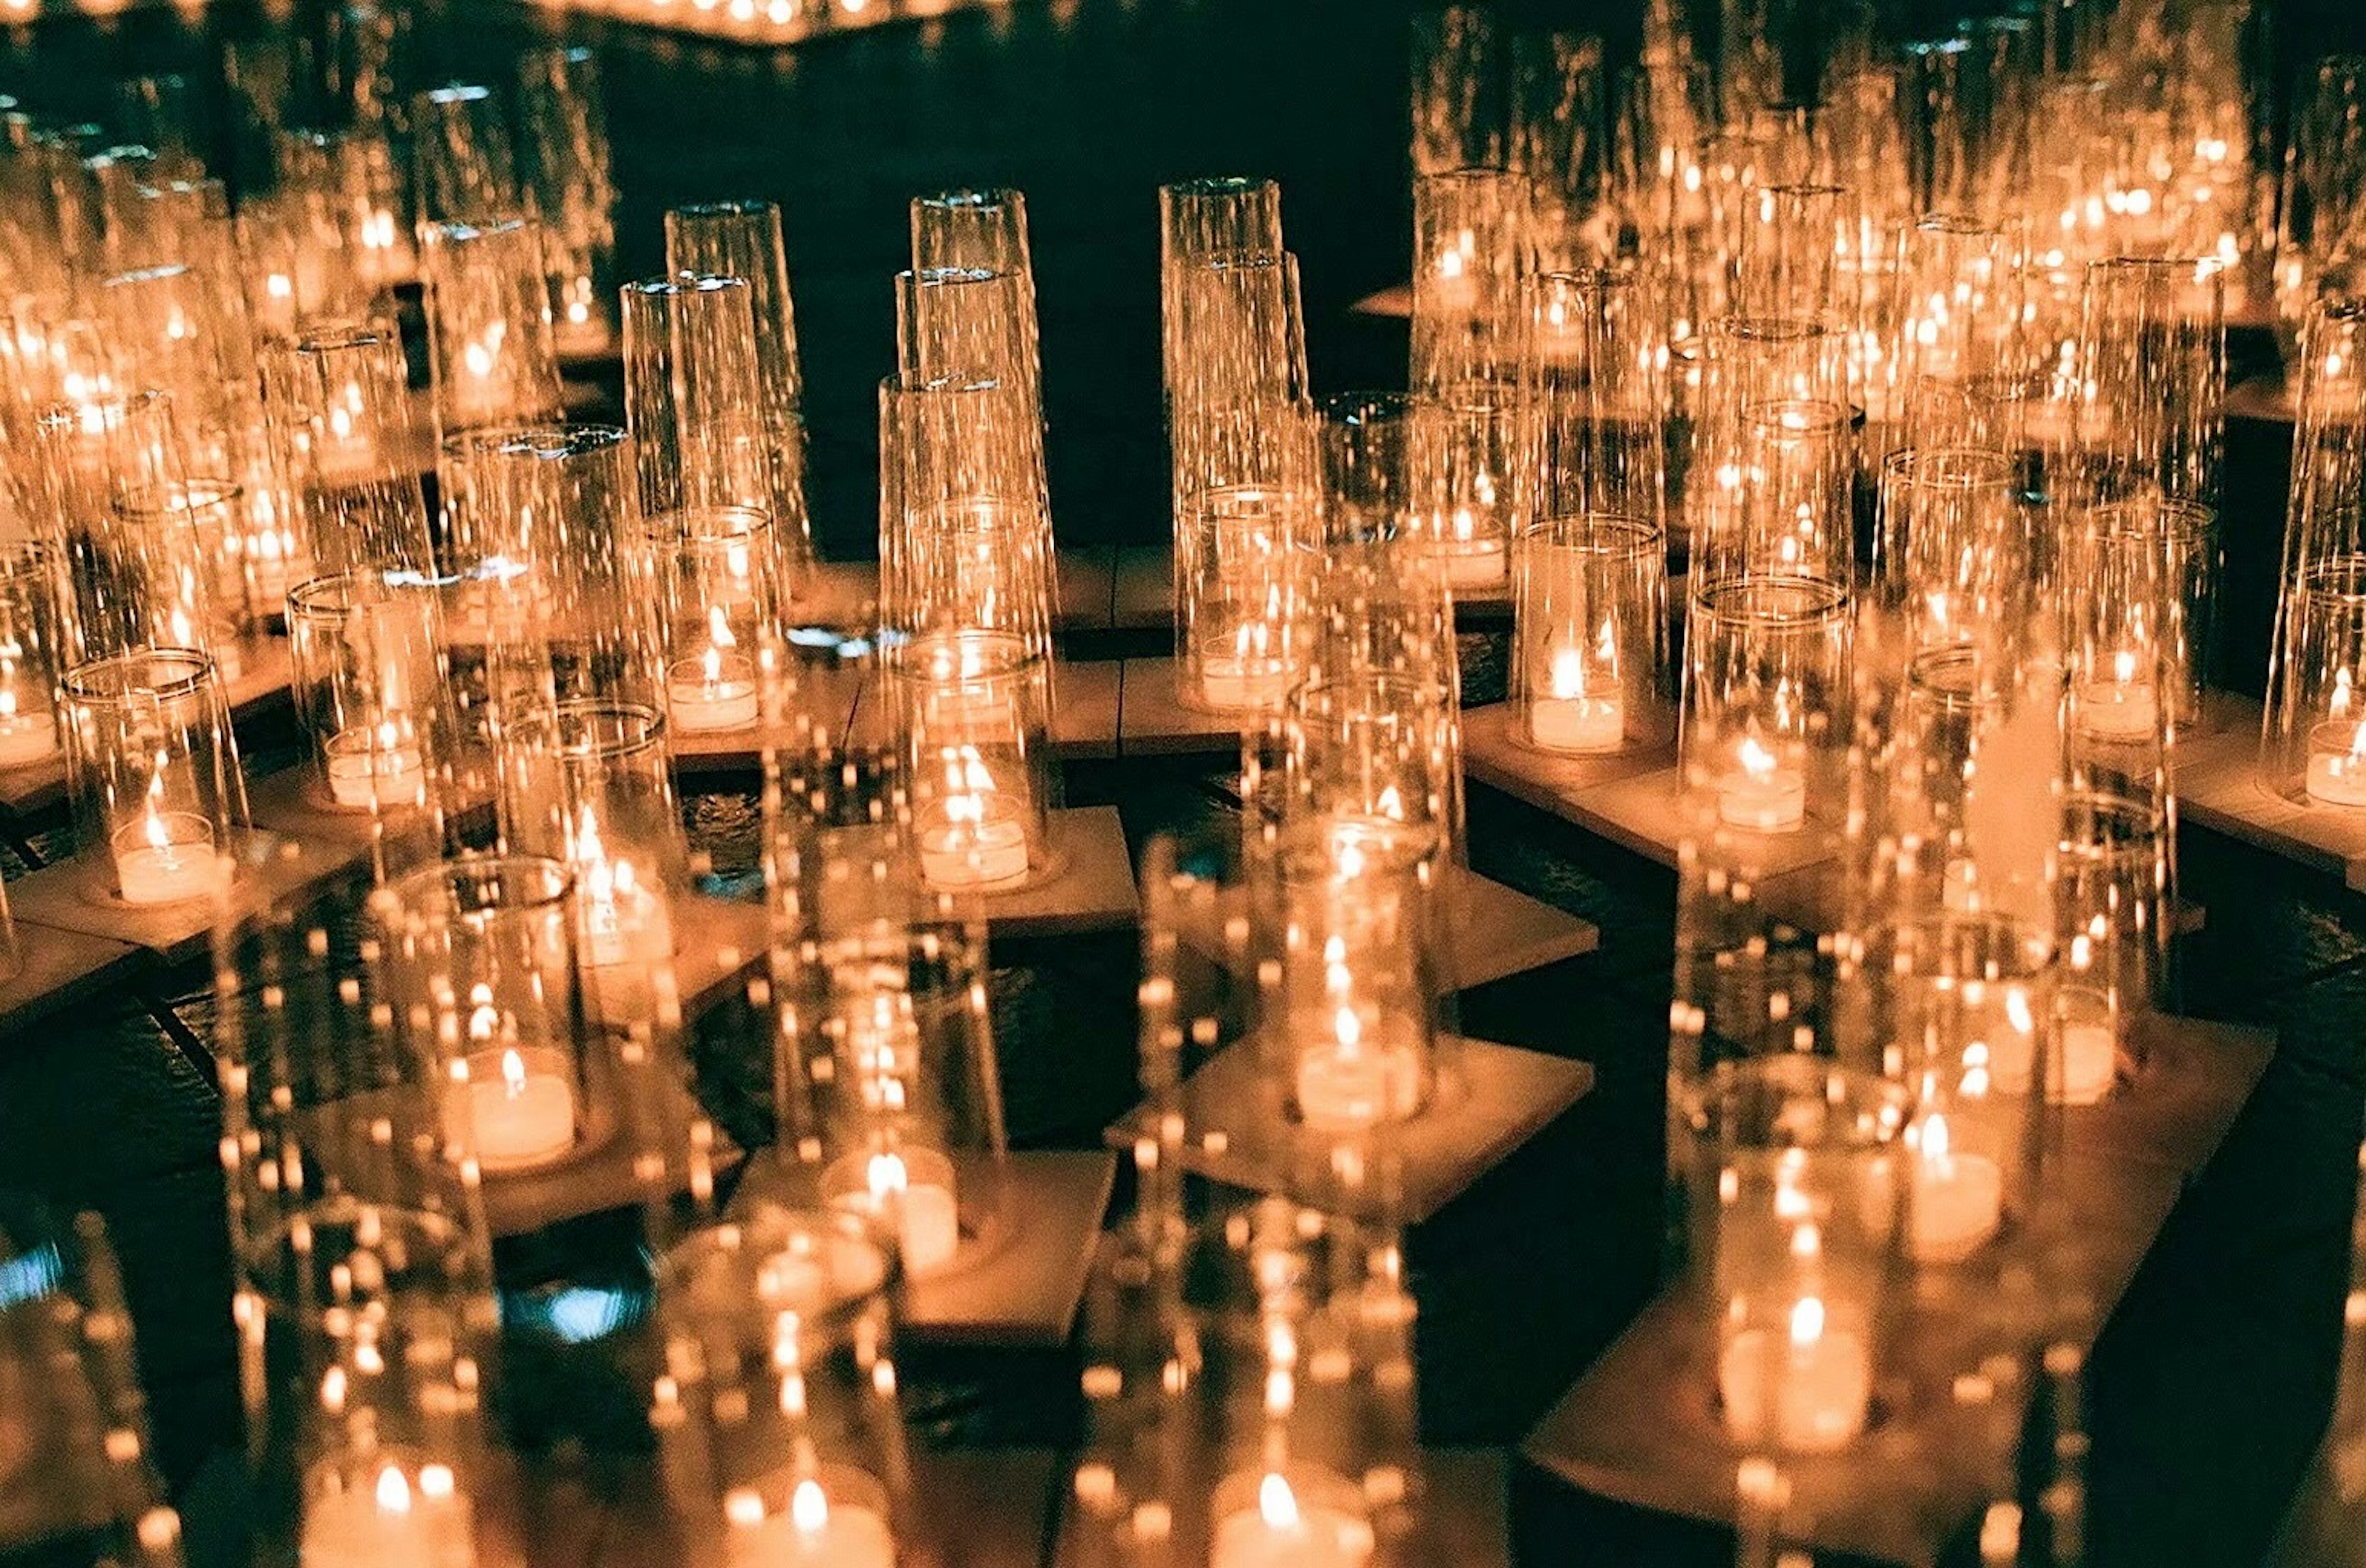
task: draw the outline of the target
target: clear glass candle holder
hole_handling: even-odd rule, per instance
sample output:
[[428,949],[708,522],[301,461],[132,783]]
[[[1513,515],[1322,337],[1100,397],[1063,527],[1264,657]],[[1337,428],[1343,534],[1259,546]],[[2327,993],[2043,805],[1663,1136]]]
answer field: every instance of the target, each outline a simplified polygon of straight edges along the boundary
[[1703,540],[1727,535],[1740,525],[1752,491],[1749,485],[1751,415],[1770,405],[1847,407],[1845,337],[1827,321],[1800,318],[1722,317],[1708,323],[1702,333],[1698,389],[1693,396],[1691,428],[1682,443],[1684,459],[1674,494],[1696,550]]
[[0,770],[41,764],[59,753],[60,739],[55,703],[59,672],[60,637],[57,560],[51,547],[40,542],[27,541],[0,548]]
[[1189,705],[1221,713],[1257,713],[1276,710],[1304,664],[1308,604],[1318,558],[1313,501],[1302,491],[1247,483],[1200,491],[1177,514],[1177,546],[1178,696]]
[[485,85],[453,82],[415,95],[410,106],[411,161],[417,211],[423,229],[443,221],[480,223],[502,219],[524,210],[513,147],[501,100]]
[[659,522],[685,524],[685,531],[668,534],[653,528],[648,545],[665,610],[665,694],[669,727],[676,734],[742,729],[755,726],[761,716],[761,684],[765,654],[779,634],[783,598],[775,568],[774,530],[768,516],[750,511],[722,511]]
[[1815,823],[1831,826],[1821,803],[1842,798],[1846,756],[1853,635],[1847,592],[1831,584],[1807,579],[1768,576],[1737,578],[1695,585],[1689,612],[1681,763],[1687,796],[1721,829],[1760,836],[1797,833]]
[[1703,517],[1691,540],[1691,569],[1705,581],[1746,575],[1778,575],[1847,586],[1853,581],[1855,444],[1848,408],[1832,400],[1786,398],[1752,402],[1740,412],[1733,483],[1723,502]]
[[1692,1203],[1698,1287],[1716,1326],[1715,1403],[1729,1435],[1748,1452],[1822,1455],[1854,1446],[1883,1416],[1876,1395],[1889,1361],[1887,1284],[1900,1243],[1902,1207],[1890,1168],[1911,1107],[1898,1085],[1810,1055],[1777,1055],[1729,1064],[1713,1074],[1696,1101],[1685,1134],[1696,1150],[1690,1163],[1701,1189]]
[[2224,269],[2214,260],[2120,255],[2090,262],[2086,269],[2075,370],[2066,365],[2059,378],[2068,383],[2076,422],[2067,446],[2049,466],[2049,487],[2056,500],[2076,506],[2125,502],[2181,503],[2214,510],[2221,503],[2225,367]]
[[298,714],[314,739],[321,790],[333,808],[386,818],[442,808],[449,742],[438,597],[429,585],[358,573],[305,582],[289,594],[287,619]]
[[558,353],[573,357],[594,357],[611,352],[617,339],[614,275],[615,187],[597,55],[580,44],[531,50],[520,60],[516,118],[521,185],[546,225],[546,264],[554,309],[554,339]]
[[569,698],[540,713],[527,712],[504,729],[496,747],[504,840],[516,849],[560,861],[572,871],[581,963],[607,986],[670,962],[673,953],[671,897],[685,873],[686,854],[661,711],[653,706],[627,702]]
[[1412,346],[1408,386],[1414,394],[1454,401],[1456,388],[1515,377],[1525,334],[1524,280],[1535,271],[1531,182],[1527,175],[1499,168],[1459,167],[1415,179]]
[[213,663],[193,649],[154,649],[73,666],[62,682],[60,710],[66,739],[69,790],[74,802],[78,838],[93,855],[105,853],[116,899],[134,907],[175,905],[213,897],[221,885],[235,836],[246,824],[246,802],[234,737]]
[[1932,446],[1899,450],[1885,459],[1881,479],[1880,525],[1876,536],[1875,590],[1882,608],[1903,615],[1906,648],[1917,650],[1991,644],[2022,623],[2033,607],[2014,458],[2000,451]]
[[307,558],[324,575],[356,570],[427,571],[434,558],[418,470],[429,447],[413,431],[405,359],[399,336],[388,324],[361,321],[310,321],[287,341],[265,346],[261,356],[266,420],[287,475],[293,525]]
[[509,217],[473,221],[438,221],[426,227],[422,265],[427,282],[431,381],[437,430],[441,435],[553,420],[561,413],[560,380],[541,222],[535,219]]
[[573,1158],[596,1131],[595,1089],[584,1051],[584,1006],[577,962],[578,923],[570,868],[546,856],[471,854],[418,870],[389,885],[372,904],[382,939],[377,988],[412,1048],[438,1063],[440,1123],[448,1157],[496,1176],[548,1167]]
[[1053,789],[1046,754],[1047,682],[1041,660],[1018,637],[963,632],[917,637],[892,650],[884,668],[905,755],[913,848],[921,879],[931,890],[960,893],[1017,886],[1051,869],[1048,817]]
[[1320,822],[1358,844],[1356,853],[1442,863],[1457,856],[1460,837],[1459,723],[1450,703],[1429,679],[1409,672],[1367,670],[1311,678],[1291,692],[1279,722],[1281,820],[1285,828],[1302,822]]
[[862,1568],[893,1568],[914,1527],[890,1307],[900,1279],[893,1255],[856,1214],[761,1203],[743,1220],[695,1231],[659,1258],[657,1269],[664,1360],[651,1386],[650,1426],[657,1438],[669,1512],[687,1536],[687,1549],[710,1561],[748,1563],[810,1560]]
[[1626,516],[1560,516],[1536,525],[1520,541],[1515,568],[1514,708],[1519,734],[1527,743],[1549,752],[1604,753],[1656,744],[1673,737],[1673,716],[1664,694],[1667,657],[1664,540],[1657,527]]
[[[984,942],[980,932],[940,923],[912,924],[884,909],[862,919],[843,908],[815,911],[822,917],[773,950],[770,1002],[778,1023],[775,1071],[783,1118],[783,1196],[862,1216],[896,1253],[907,1278],[928,1279],[956,1273],[1003,1248],[1028,1217],[1011,1208],[994,1043],[986,1006]],[[859,829],[847,827],[812,849],[843,856]]]
[[2083,678],[2077,689],[2079,734],[2102,741],[2143,739],[2158,728],[2191,724],[2198,716],[2208,668],[2213,583],[2216,575],[2218,544],[2215,509],[2179,502],[2155,502],[2101,505],[2067,521],[2061,547],[2067,570],[2063,579],[2068,642],[2079,650]]

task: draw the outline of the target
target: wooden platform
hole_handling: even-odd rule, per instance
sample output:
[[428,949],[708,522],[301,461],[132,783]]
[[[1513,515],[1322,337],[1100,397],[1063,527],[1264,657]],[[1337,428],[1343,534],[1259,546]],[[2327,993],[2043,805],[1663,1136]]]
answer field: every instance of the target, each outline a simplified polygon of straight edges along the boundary
[[[2187,1181],[2224,1139],[2265,1068],[2273,1046],[2266,1032],[2189,1021],[2152,1019],[2141,1037],[2152,1066],[2095,1108],[2068,1113],[2064,1156],[2047,1176],[2057,1205],[2039,1220],[2034,1244],[2089,1304],[2097,1326],[2118,1303]],[[1997,1414],[1956,1405],[1962,1377],[1993,1344],[1996,1303],[1934,1292],[1910,1303],[1894,1338],[1901,1362],[1877,1389],[1877,1418],[1864,1438],[1839,1456],[1792,1461],[1789,1472],[1811,1523],[1803,1544],[1885,1564],[1929,1565],[1989,1498],[1979,1476],[1994,1460],[1979,1429]],[[1530,1435],[1521,1453],[1551,1501],[1530,1506],[1553,1514],[1556,1487],[1610,1503],[1724,1527],[1733,1521],[1736,1450],[1715,1407],[1717,1336],[1696,1299],[1675,1292],[1654,1303]],[[1861,1483],[1867,1473],[1887,1478],[1877,1488]],[[2001,1414],[2017,1427],[2020,1404]]]
[[2188,739],[2181,737],[2175,776],[2181,820],[2243,841],[2294,863],[2342,879],[2351,890],[2366,891],[2366,809],[2305,806],[2293,802],[2266,786],[2258,765],[2260,706],[2248,698],[2211,693],[2203,730]]

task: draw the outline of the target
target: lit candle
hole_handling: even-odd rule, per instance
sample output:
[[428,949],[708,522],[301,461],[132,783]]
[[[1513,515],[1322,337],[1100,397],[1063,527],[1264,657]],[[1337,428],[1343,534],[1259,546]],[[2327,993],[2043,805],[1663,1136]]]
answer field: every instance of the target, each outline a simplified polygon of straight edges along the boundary
[[1754,736],[1745,736],[1737,750],[1739,767],[1723,774],[1717,785],[1718,818],[1725,825],[1760,833],[1782,833],[1798,829],[1805,818],[1806,784],[1800,771],[1779,766],[1777,756]]
[[[1301,1120],[1308,1126],[1321,1132],[1356,1132],[1403,1120],[1419,1110],[1423,1097],[1424,1056],[1418,1029],[1409,1017],[1370,1015],[1342,1000],[1333,1011],[1327,1027],[1300,1047],[1293,1081]],[[1333,991],[1339,991],[1338,973],[1345,965],[1335,961]]]
[[946,750],[949,792],[932,805],[933,821],[925,822],[918,833],[920,868],[925,881],[939,888],[972,888],[994,886],[1024,879],[1031,866],[1024,801],[1015,801],[999,788],[974,746],[963,745]]
[[387,1463],[366,1488],[345,1485],[313,1491],[305,1502],[299,1549],[300,1568],[470,1568],[475,1561],[468,1499],[457,1491],[450,1467],[433,1463],[420,1466],[415,1484],[398,1464]]
[[896,1551],[893,1536],[882,1513],[843,1495],[832,1497],[815,1478],[806,1477],[795,1483],[786,1512],[767,1512],[761,1494],[750,1487],[735,1490],[725,1502],[728,1529],[725,1552],[727,1568],[895,1568]]
[[1624,703],[1616,688],[1592,694],[1586,692],[1584,659],[1577,649],[1562,649],[1553,654],[1548,694],[1532,699],[1529,705],[1529,734],[1532,743],[1546,750],[1579,752],[1598,752],[1617,750],[1624,742]]
[[328,781],[333,804],[348,809],[390,808],[422,805],[423,760],[419,747],[404,739],[401,727],[390,722],[377,727],[360,726],[343,730],[332,738],[325,748]]
[[[860,1181],[849,1183],[839,1201],[877,1215],[895,1203],[898,1215],[897,1236],[902,1262],[907,1274],[919,1275],[938,1270],[952,1260],[960,1246],[958,1201],[951,1163],[931,1151],[910,1150],[903,1153],[879,1153],[862,1157]],[[925,1179],[916,1178],[914,1166],[925,1172]]]
[[375,442],[366,427],[356,422],[365,401],[359,382],[349,381],[331,406],[324,421],[316,428],[312,448],[315,475],[324,483],[351,482],[371,477],[379,468]]
[[1864,1430],[1873,1383],[1870,1348],[1861,1337],[1830,1325],[1824,1302],[1807,1295],[1791,1307],[1786,1332],[1780,1336],[1766,1328],[1748,1328],[1729,1337],[1719,1357],[1718,1383],[1725,1423],[1738,1437],[1765,1436],[1785,1450],[1807,1452],[1831,1451],[1845,1444]]
[[1276,707],[1288,692],[1291,673],[1286,660],[1270,653],[1271,630],[1264,620],[1248,620],[1234,627],[1230,637],[1217,637],[1211,648],[1202,649],[1199,662],[1199,694],[1203,705],[1221,712],[1239,712]]
[[1447,536],[1438,542],[1437,553],[1442,562],[1445,579],[1449,589],[1463,590],[1499,585],[1505,580],[1508,569],[1508,553],[1503,536],[1482,531],[1468,507],[1456,507]]
[[483,337],[464,344],[451,384],[443,389],[448,405],[448,419],[454,425],[471,426],[498,423],[511,416],[517,396],[501,351],[508,323],[497,321],[488,327]]
[[2350,807],[2366,807],[2366,722],[2339,718],[2315,724],[2310,732],[2304,791],[2311,803]]
[[714,731],[742,728],[755,723],[760,711],[753,662],[741,654],[726,652],[722,646],[711,646],[699,657],[676,661],[669,670],[669,711],[676,727],[686,731]]
[[2060,1046],[2063,1063],[2062,1103],[2073,1106],[2093,1105],[2104,1098],[2114,1085],[2117,1073],[2117,1049],[2114,1030],[2102,1022],[2067,1023],[2062,1030]]
[[1445,313],[1468,315],[1477,310],[1480,297],[1478,280],[1474,274],[1476,242],[1474,231],[1464,229],[1448,246],[1438,254],[1433,275],[1434,288],[1431,296],[1438,309]]
[[594,968],[609,968],[648,961],[670,953],[670,942],[656,894],[643,886],[631,861],[612,861],[601,854],[592,860],[583,873],[583,919],[587,962]]
[[2124,649],[2113,655],[2113,674],[2112,680],[2083,682],[2079,688],[2079,730],[2092,738],[2114,741],[2141,740],[2158,734],[2160,717],[2156,688],[2150,682],[2136,681],[2137,655]]
[[[577,1104],[569,1059],[556,1049],[511,1046],[474,1051],[454,1065],[453,1075],[465,1092],[458,1100],[446,1100],[446,1135],[458,1134],[457,1118],[467,1115],[478,1160],[487,1169],[514,1169],[550,1163],[572,1152],[576,1141]],[[492,1038],[499,1027],[490,987],[480,985],[472,989],[471,1041]]]
[[1923,1127],[1914,1163],[1911,1201],[1910,1250],[1918,1262],[1954,1263],[1968,1258],[1998,1232],[2002,1217],[2002,1170],[1995,1161],[1981,1155],[1954,1153],[1945,1117],[1933,1114]]
[[1355,1568],[1369,1560],[1375,1545],[1369,1522],[1356,1514],[1312,1501],[1302,1503],[1284,1475],[1269,1472],[1258,1483],[1255,1506],[1233,1511],[1216,1522],[1210,1568]]
[[125,904],[140,906],[163,905],[208,897],[217,886],[218,869],[212,824],[193,812],[159,812],[150,802],[139,820],[116,831],[112,842],[120,894]]
[[280,529],[267,525],[252,532],[245,543],[250,603],[255,615],[282,614],[288,589],[310,571],[301,561],[296,541]]
[[53,716],[44,708],[20,712],[17,695],[14,690],[0,689],[0,769],[24,766],[41,761],[53,755],[57,749],[57,730]]

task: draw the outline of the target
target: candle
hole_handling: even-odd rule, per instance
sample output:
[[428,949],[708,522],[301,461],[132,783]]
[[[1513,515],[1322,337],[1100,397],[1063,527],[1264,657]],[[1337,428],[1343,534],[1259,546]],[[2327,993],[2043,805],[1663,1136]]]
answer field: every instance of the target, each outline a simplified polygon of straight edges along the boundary
[[1375,1544],[1369,1523],[1357,1514],[1316,1501],[1302,1502],[1284,1476],[1268,1471],[1257,1483],[1256,1506],[1229,1512],[1216,1523],[1210,1568],[1353,1568],[1369,1561]]
[[1222,712],[1242,712],[1277,707],[1289,690],[1290,673],[1278,660],[1222,654],[1204,655],[1200,665],[1200,696],[1204,706]]
[[2000,1228],[2002,1211],[2002,1170],[1995,1161],[1981,1155],[1953,1153],[1945,1118],[1933,1114],[1924,1126],[1915,1161],[1911,1199],[1910,1251],[1917,1261],[1942,1263],[1962,1262],[1983,1245]]
[[896,1554],[892,1534],[881,1511],[839,1494],[833,1497],[817,1480],[808,1476],[795,1483],[786,1512],[767,1512],[761,1494],[752,1488],[737,1489],[726,1500],[725,1510],[728,1527],[725,1553],[727,1568],[894,1568]]
[[420,1467],[415,1484],[398,1464],[387,1463],[366,1489],[343,1484],[343,1477],[333,1477],[333,1489],[316,1490],[305,1502],[299,1549],[300,1568],[469,1568],[474,1562],[469,1499],[457,1492],[450,1467],[433,1463]]
[[973,745],[946,749],[950,792],[933,804],[935,821],[923,826],[918,835],[920,866],[925,881],[940,888],[986,888],[1024,879],[1031,866],[1024,801],[1015,801],[999,789]]
[[151,803],[138,821],[117,831],[112,841],[120,895],[126,904],[152,907],[208,897],[216,886],[218,872],[212,825],[202,817],[189,812],[158,812]]
[[587,963],[594,968],[610,968],[662,957],[671,951],[656,894],[643,886],[632,863],[595,855],[583,874],[582,908]]
[[2135,653],[2124,650],[2113,655],[2113,678],[2082,682],[2079,690],[2080,731],[2092,738],[2112,741],[2140,740],[2158,735],[2159,709],[2154,684],[2134,679],[2138,659]]
[[711,646],[701,657],[676,661],[669,670],[668,697],[670,716],[677,728],[686,731],[712,731],[742,728],[755,723],[760,712],[754,664],[744,656]]
[[1411,1019],[1399,1016],[1371,1017],[1343,1002],[1333,1013],[1328,1028],[1300,1048],[1293,1079],[1300,1118],[1309,1127],[1324,1132],[1353,1132],[1403,1120],[1420,1109],[1424,1088],[1424,1055],[1417,1027]]
[[1752,735],[1741,740],[1737,755],[1739,766],[1722,776],[1717,784],[1718,818],[1728,826],[1761,833],[1779,833],[1797,830],[1805,819],[1806,779],[1798,770],[1780,767],[1775,754]]
[[1474,535],[1468,514],[1458,512],[1456,535],[1439,546],[1446,582],[1451,590],[1468,590],[1501,585],[1508,571],[1508,554],[1502,539]]
[[2344,717],[2317,724],[2311,728],[2305,775],[2305,793],[2310,803],[2351,807],[2366,807],[2366,720],[2353,722]]
[[402,739],[400,727],[389,723],[378,727],[375,739],[369,726],[356,727],[340,731],[326,743],[327,775],[333,804],[349,809],[390,808],[422,805],[423,761],[420,748]]
[[53,755],[57,748],[57,732],[53,715],[44,710],[19,712],[15,692],[0,690],[0,769],[20,767],[41,761]]
[[[510,1169],[546,1164],[572,1152],[576,1138],[577,1103],[569,1060],[561,1052],[546,1048],[506,1046],[501,1049],[474,1051],[454,1066],[454,1077],[465,1087],[464,1098],[446,1101],[446,1134],[456,1135],[458,1117],[467,1115],[479,1163],[487,1169]],[[471,1038],[490,1038],[495,1031],[490,988],[480,985],[472,991]]]
[[2060,1035],[2063,1064],[2062,1102],[2073,1106],[2093,1105],[2108,1095],[2116,1079],[2118,1053],[2114,1030],[2106,1023],[2066,1023]]
[[1725,1423],[1738,1437],[1766,1436],[1781,1448],[1795,1451],[1825,1452],[1842,1447],[1863,1430],[1870,1404],[1873,1379],[1870,1348],[1861,1336],[1830,1325],[1824,1302],[1809,1295],[1793,1304],[1786,1334],[1755,1327],[1735,1334],[1719,1355],[1718,1385]]
[[1547,694],[1531,699],[1529,705],[1529,736],[1532,743],[1544,750],[1595,753],[1617,749],[1625,739],[1623,701],[1616,689],[1587,694],[1583,654],[1573,649],[1561,649],[1553,653]]
[[1467,315],[1476,311],[1480,299],[1478,280],[1473,273],[1477,237],[1471,230],[1464,230],[1437,257],[1430,297],[1442,313]]
[[347,381],[322,422],[314,428],[311,448],[316,479],[325,483],[349,482],[369,478],[377,470],[378,463],[375,442],[366,426],[355,422],[364,406],[364,395],[358,381]]
[[[959,1211],[951,1162],[927,1150],[901,1153],[880,1153],[862,1157],[861,1182],[851,1184],[839,1201],[877,1215],[892,1202],[897,1206],[899,1250],[907,1274],[918,1275],[939,1270],[954,1258],[960,1244]],[[915,1179],[913,1168],[917,1164],[927,1179]]]

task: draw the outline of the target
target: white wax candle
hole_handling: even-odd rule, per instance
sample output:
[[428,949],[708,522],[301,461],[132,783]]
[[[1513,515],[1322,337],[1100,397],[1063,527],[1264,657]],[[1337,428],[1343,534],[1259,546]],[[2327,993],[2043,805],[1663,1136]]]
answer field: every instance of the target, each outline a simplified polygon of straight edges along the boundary
[[669,711],[672,724],[684,731],[712,731],[742,728],[755,723],[760,712],[754,664],[743,655],[714,649],[700,657],[678,660],[670,667],[668,685]]
[[671,945],[664,912],[658,897],[642,884],[631,862],[611,862],[603,856],[593,859],[582,874],[581,898],[585,962],[592,967],[603,969],[648,962],[670,955]]
[[1780,833],[1797,830],[1805,819],[1806,784],[1802,772],[1781,766],[1774,753],[1753,738],[1744,738],[1738,751],[1739,765],[1720,777],[1717,785],[1718,820],[1729,826],[1758,833]]
[[158,813],[151,809],[113,835],[112,846],[120,894],[125,904],[152,907],[208,897],[216,887],[219,872],[212,826],[204,818],[186,812]]
[[1577,752],[1600,752],[1617,750],[1624,741],[1624,712],[1621,699],[1616,693],[1607,694],[1537,697],[1529,703],[1529,738],[1534,745],[1546,750]]
[[1825,1323],[1823,1303],[1812,1296],[1794,1304],[1788,1331],[1750,1328],[1732,1336],[1720,1352],[1718,1384],[1726,1425],[1738,1438],[1770,1439],[1782,1449],[1798,1452],[1824,1452],[1844,1446],[1863,1430],[1869,1408],[1873,1382],[1871,1351],[1862,1337]]
[[918,837],[921,874],[930,886],[946,889],[990,887],[1022,880],[1031,867],[1025,806],[1000,789],[972,747],[959,747],[948,764],[949,791],[924,814]]
[[759,1495],[748,1490],[734,1493],[725,1503],[728,1527],[726,1541],[726,1568],[895,1568],[896,1551],[892,1532],[880,1511],[842,1495],[830,1496],[817,1481],[807,1479],[797,1482],[786,1510],[767,1512]]
[[516,1168],[548,1163],[569,1153],[575,1145],[577,1101],[568,1065],[558,1052],[512,1048],[471,1054],[467,1059],[467,1112],[470,1117],[479,1164],[488,1169]]
[[1450,541],[1441,547],[1446,581],[1451,590],[1470,590],[1500,585],[1505,581],[1508,569],[1508,554],[1503,542],[1495,539],[1466,538]]
[[2366,721],[2353,721],[2344,718],[2319,723],[2311,729],[2304,781],[2305,795],[2311,803],[2345,807],[2366,807]]
[[373,747],[367,727],[342,731],[331,740],[327,753],[327,774],[332,800],[337,806],[354,809],[401,807],[419,805],[422,797],[423,761],[418,746],[399,742],[389,747]]
[[1418,1029],[1410,1019],[1392,1016],[1370,1019],[1344,1004],[1299,1048],[1293,1087],[1301,1122],[1321,1132],[1356,1132],[1403,1120],[1419,1111],[1424,1092],[1425,1062]]
[[1946,1152],[1943,1134],[1938,1149],[1930,1148],[1928,1129],[1925,1148],[1913,1158],[1910,1251],[1918,1262],[1954,1263],[1967,1258],[1997,1233],[2002,1219],[2002,1172],[1996,1161],[1977,1154]]
[[336,1477],[311,1491],[304,1501],[299,1549],[300,1568],[474,1568],[470,1500],[457,1491],[450,1467],[433,1463],[421,1466],[414,1480],[399,1465],[389,1461],[366,1484],[349,1484]]
[[2060,1046],[2063,1062],[2062,1102],[2075,1107],[2098,1103],[2112,1090],[2117,1074],[2117,1047],[2113,1030],[2107,1023],[2067,1023],[2062,1031]]
[[1243,712],[1277,707],[1290,687],[1290,671],[1276,660],[1223,654],[1203,655],[1199,667],[1199,694],[1200,702],[1209,708],[1222,712]]
[[2141,740],[2159,734],[2160,713],[2156,688],[2150,682],[2135,680],[2136,655],[2124,651],[2114,656],[2112,679],[2083,681],[2078,690],[2079,731],[2095,739],[2115,741]]
[[0,713],[0,769],[24,766],[45,761],[56,752],[58,737],[54,718],[47,712],[11,713]]
[[1259,1482],[1256,1505],[1230,1512],[1216,1522],[1210,1561],[1211,1568],[1355,1568],[1369,1560],[1375,1541],[1369,1523],[1360,1517],[1313,1499],[1301,1500],[1280,1474],[1269,1473]]
[[939,1269],[952,1260],[960,1247],[959,1208],[951,1163],[932,1151],[908,1150],[902,1154],[885,1153],[861,1157],[858,1168],[849,1171],[839,1202],[877,1215],[893,1203],[899,1204],[898,1247],[907,1274],[919,1275]]

